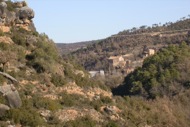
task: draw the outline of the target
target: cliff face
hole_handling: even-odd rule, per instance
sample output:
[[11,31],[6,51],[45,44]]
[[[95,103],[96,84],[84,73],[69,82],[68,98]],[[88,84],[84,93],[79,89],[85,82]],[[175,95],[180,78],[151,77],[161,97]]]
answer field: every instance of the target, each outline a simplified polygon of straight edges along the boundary
[[4,1],[0,3],[0,29],[4,32],[10,32],[11,27],[14,26],[20,27],[28,31],[35,31],[35,28],[33,23],[32,20],[34,17],[34,11],[30,8],[29,8],[25,2],[18,2],[14,3],[10,2],[11,1],[5,2]]
[[[14,45],[14,43],[11,38],[7,35],[4,34],[6,33],[11,34],[11,29],[14,27],[22,28],[28,31],[35,31],[35,28],[32,21],[32,18],[34,18],[34,12],[31,8],[27,7],[25,3],[21,2],[13,3],[9,1],[3,2],[5,1],[1,1],[0,4],[0,26],[1,34],[5,36],[0,36],[0,69],[0,74],[2,77],[6,77],[9,81],[2,81],[2,83],[0,86],[0,94],[4,95],[7,101],[7,104],[1,104],[0,102],[0,114],[3,115],[6,110],[10,110],[10,108],[16,108],[21,107],[22,104],[21,99],[17,90],[13,84],[15,84],[15,80],[18,84],[18,81],[10,75],[8,73],[4,68],[5,64],[8,64],[16,69],[17,68],[14,64],[16,63],[16,58],[14,62],[12,61],[13,57],[13,56],[17,57],[17,53],[16,52],[12,51],[6,51],[3,45],[7,45],[5,44],[11,45],[10,47]],[[12,69],[9,68],[11,72]],[[16,55],[12,55],[15,54],[16,53]],[[12,48],[8,49],[9,50]]]

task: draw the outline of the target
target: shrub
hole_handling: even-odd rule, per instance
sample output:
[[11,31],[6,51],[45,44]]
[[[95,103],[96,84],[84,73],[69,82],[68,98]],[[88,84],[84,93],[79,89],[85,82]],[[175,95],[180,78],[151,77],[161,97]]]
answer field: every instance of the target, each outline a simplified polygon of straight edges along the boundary
[[0,50],[8,50],[10,48],[9,45],[10,44],[4,43],[0,43]]
[[51,82],[56,86],[59,87],[65,85],[67,83],[65,78],[63,76],[56,74],[52,74]]
[[23,46],[26,46],[26,40],[24,36],[19,33],[16,33],[16,31],[13,35],[12,39],[15,44]]
[[33,97],[33,106],[37,108],[38,109],[42,109],[40,108],[49,110],[53,111],[57,110],[61,108],[61,106],[58,101],[49,99],[47,98],[39,97],[35,96],[37,97]]
[[16,6],[15,5],[11,0],[8,0],[7,2],[6,0],[7,8],[9,11],[15,11]]
[[6,81],[6,80],[1,74],[0,77],[0,85]]
[[119,126],[115,123],[117,122],[112,121],[109,121],[105,127],[117,127]]
[[0,36],[4,36],[4,32],[0,29]]
[[82,103],[81,100],[82,97],[81,97],[78,95],[71,94],[73,95],[69,94],[63,93],[61,94],[62,98],[62,99],[60,103],[65,106],[70,107],[74,106],[79,105]]
[[63,127],[95,127],[96,126],[96,122],[93,120],[92,120],[90,116],[84,116],[86,117],[79,118],[75,120],[66,122]]
[[35,110],[31,109],[19,108],[21,109],[12,109],[8,111],[7,112],[3,118],[3,120],[11,119],[15,122],[14,123],[23,125],[24,126],[29,126],[33,127],[46,125],[45,124],[44,120],[40,117],[40,116]]

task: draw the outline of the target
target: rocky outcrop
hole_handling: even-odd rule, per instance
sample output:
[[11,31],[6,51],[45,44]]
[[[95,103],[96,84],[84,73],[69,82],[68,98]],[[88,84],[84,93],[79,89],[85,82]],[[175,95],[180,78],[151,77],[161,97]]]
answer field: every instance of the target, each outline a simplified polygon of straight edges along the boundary
[[3,25],[5,23],[5,19],[6,15],[5,11],[7,7],[7,4],[5,2],[1,2],[0,5],[0,25]]
[[12,85],[2,85],[4,86],[0,86],[0,93],[2,93],[5,97],[7,100],[10,108],[17,108],[21,106],[22,104],[19,94],[15,87]]
[[10,110],[9,106],[2,104],[0,104],[0,116],[3,116],[4,115],[6,111]]
[[[7,84],[5,81],[4,83],[1,87],[0,85],[0,95],[4,97],[5,97],[6,101],[7,99],[7,104],[9,105],[1,104],[0,105],[0,116],[4,115],[5,112],[11,108],[17,108],[21,107],[22,103],[21,99],[18,92],[14,86],[13,84]],[[5,77],[11,81],[15,83],[18,83],[18,81],[13,77],[6,73],[2,72],[0,72],[0,76],[1,75]]]
[[[26,6],[21,8],[20,8],[18,12],[18,15],[19,19],[26,19],[31,20],[33,17],[34,19],[34,11],[30,8]],[[24,21],[25,20],[23,20],[23,21]]]
[[[1,2],[0,5],[0,29],[4,32],[9,32],[11,27],[14,26],[20,27],[28,31],[36,31],[36,30],[33,23],[32,19],[34,18],[34,13],[33,9],[29,8],[25,2],[16,2],[11,4],[15,5],[12,7],[14,7],[14,11],[10,11],[7,9],[7,5],[6,2]],[[6,29],[3,27],[9,27],[9,30],[8,28]]]
[[0,12],[1,18],[3,18],[5,14],[5,9],[7,8],[7,4],[5,2],[1,2],[0,5]]
[[22,7],[27,6],[26,2],[24,1],[17,1],[14,3],[17,8],[21,8]]

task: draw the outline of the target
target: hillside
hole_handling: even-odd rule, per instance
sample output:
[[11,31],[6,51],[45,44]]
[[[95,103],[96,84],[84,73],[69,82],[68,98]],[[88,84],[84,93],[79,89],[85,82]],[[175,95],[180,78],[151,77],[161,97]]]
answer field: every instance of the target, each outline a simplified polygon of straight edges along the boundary
[[[168,120],[163,126],[180,126],[176,124],[180,122],[181,118],[185,120],[182,126],[189,126],[190,122],[186,121],[189,113],[188,104],[189,106],[189,97],[190,93],[189,88],[189,66],[190,54],[189,56],[190,48],[184,41],[181,45],[170,45],[169,47],[161,49],[158,53],[152,56],[145,59],[143,66],[138,68],[133,72],[126,77],[122,85],[112,90],[114,95],[118,95],[135,97],[137,98],[141,97],[145,98],[149,100],[156,100],[152,102],[156,102],[159,106],[160,98],[163,108],[164,113],[167,109],[168,117],[173,117],[170,122]],[[169,124],[172,120],[176,125]],[[161,111],[159,117],[162,117],[163,113]],[[169,99],[171,101],[164,102],[162,101]],[[153,110],[148,110],[151,112]],[[176,118],[177,115],[177,120]]]
[[82,48],[83,49],[84,49],[89,45],[97,42],[101,40],[94,40],[92,41],[79,42],[71,43],[56,43],[57,48],[58,48],[60,53],[63,54],[67,54],[75,51]]
[[129,30],[125,30],[117,34],[102,40],[100,42],[89,45],[86,49],[80,49],[70,54],[77,60],[77,63],[80,63],[85,69],[90,71],[95,70],[100,70],[102,69],[106,71],[114,71],[112,70],[116,68],[110,68],[110,64],[108,58],[112,57],[113,56],[119,56],[128,54],[132,54],[133,56],[134,57],[130,58],[131,62],[130,68],[134,68],[137,66],[132,66],[136,63],[134,62],[142,61],[144,49],[145,47],[149,49],[155,49],[155,51],[157,51],[161,48],[167,46],[168,44],[175,43],[179,43],[183,41],[187,41],[188,32],[190,29],[190,19],[188,18],[183,18],[183,19],[174,23],[170,22],[163,24],[165,25],[154,24],[154,25],[150,27],[146,26],[142,26],[139,28],[135,28],[135,27]]
[[[162,71],[164,76],[169,76],[168,80],[161,82],[155,77],[157,82],[160,83],[156,88],[159,96],[149,98],[153,95],[145,96],[150,92],[146,88],[147,83],[143,86],[137,87],[137,91],[131,91],[135,86],[126,87],[126,91],[123,89],[125,93],[120,96],[122,91],[119,90],[117,94],[105,85],[112,84],[116,84],[119,78],[114,79],[117,81],[110,80],[106,77],[107,84],[101,80],[94,78],[90,78],[89,74],[79,65],[69,59],[62,59],[54,41],[48,38],[46,34],[37,32],[33,23],[34,14],[34,10],[27,6],[26,2],[17,2],[5,1],[1,0],[0,3],[0,86],[0,126],[3,127],[75,127],[158,127],[186,127],[190,126],[189,117],[189,82],[188,78],[189,74],[188,62],[190,49],[188,45],[184,44],[177,46],[172,46],[168,49],[163,49],[164,53],[168,53],[160,63],[164,67],[163,61],[169,60],[167,64],[168,71]],[[163,55],[162,51],[151,57],[146,59],[142,68],[138,70],[144,74],[150,63],[155,63],[155,57],[159,56],[161,59]],[[160,89],[167,87],[164,83],[166,81],[171,87],[173,82],[176,89],[168,89],[161,91]],[[135,76],[131,82],[138,80],[139,76],[134,74],[137,70],[130,74]],[[176,70],[178,75],[175,81],[172,76]],[[149,80],[148,76],[144,75],[144,79]],[[141,88],[145,93],[138,93]],[[172,91],[166,94],[167,90]],[[182,35],[181,39],[187,35]],[[171,42],[176,42],[175,39]],[[154,76],[159,74],[157,73],[150,78]],[[139,79],[143,84],[145,83]]]
[[137,95],[142,96],[146,98],[153,98],[167,96],[171,98],[174,96],[178,95],[182,92],[185,92],[189,87],[189,66],[190,54],[189,56],[190,49],[189,45],[187,45],[184,41],[182,44],[178,45],[170,45],[169,47],[161,49],[158,53],[152,56],[145,59],[143,63],[142,67],[137,68],[134,72],[131,73],[125,78],[124,85],[119,86],[119,87],[114,89],[114,93],[117,94],[117,93],[123,95]]
[[[106,116],[98,110],[99,106],[110,105],[112,94],[109,89],[100,83],[89,79],[89,75],[77,65],[73,65],[68,61],[62,59],[53,41],[44,33],[40,34],[36,31],[32,20],[35,16],[33,10],[27,6],[26,2],[18,2],[14,3],[10,1],[2,2],[1,0],[0,5],[1,24],[0,31],[0,94],[1,92],[0,101],[0,126],[29,126],[33,127],[40,126],[60,126],[66,124],[65,126],[72,124],[72,120],[82,119],[88,123],[98,121],[107,120]],[[99,125],[103,124],[101,121]]]

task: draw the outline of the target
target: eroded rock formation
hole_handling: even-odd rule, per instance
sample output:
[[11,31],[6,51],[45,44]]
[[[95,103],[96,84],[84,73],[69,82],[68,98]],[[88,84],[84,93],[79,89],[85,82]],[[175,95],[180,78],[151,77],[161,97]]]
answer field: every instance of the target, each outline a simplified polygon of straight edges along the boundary
[[33,19],[35,14],[34,13],[33,9],[29,8],[25,2],[19,2],[11,3],[14,5],[8,5],[11,6],[14,10],[14,11],[9,9],[9,8],[6,2],[0,2],[0,29],[4,32],[10,32],[10,28],[13,26],[21,27],[22,28],[29,31],[35,31],[35,28],[32,19]]

